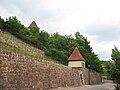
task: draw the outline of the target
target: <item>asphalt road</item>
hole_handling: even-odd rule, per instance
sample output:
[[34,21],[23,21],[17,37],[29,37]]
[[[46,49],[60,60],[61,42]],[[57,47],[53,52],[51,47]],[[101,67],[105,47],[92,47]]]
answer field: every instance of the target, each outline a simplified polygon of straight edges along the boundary
[[64,87],[60,87],[57,89],[50,89],[53,90],[114,90],[114,84],[112,83],[103,83],[105,84],[95,85],[86,85],[79,87],[68,87],[62,88]]

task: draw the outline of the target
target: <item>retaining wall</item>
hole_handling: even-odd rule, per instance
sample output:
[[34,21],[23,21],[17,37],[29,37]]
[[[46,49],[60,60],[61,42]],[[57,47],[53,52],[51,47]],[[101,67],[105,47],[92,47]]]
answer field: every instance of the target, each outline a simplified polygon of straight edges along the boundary
[[8,44],[17,48],[21,48],[22,49],[30,52],[35,54],[39,54],[42,58],[43,56],[44,58],[45,52],[39,49],[33,47],[28,44],[25,43],[18,39],[14,36],[6,32],[4,32],[0,31],[0,41]]
[[[39,59],[32,58],[28,56],[25,56],[0,48],[0,89],[3,90],[48,90],[52,88],[62,87],[71,86],[80,86],[84,84],[88,84],[88,70],[86,69],[81,68],[80,70],[70,68],[70,67],[65,66],[42,60],[37,60]],[[95,72],[91,72],[91,84],[95,84],[100,82],[100,76],[99,74]]]

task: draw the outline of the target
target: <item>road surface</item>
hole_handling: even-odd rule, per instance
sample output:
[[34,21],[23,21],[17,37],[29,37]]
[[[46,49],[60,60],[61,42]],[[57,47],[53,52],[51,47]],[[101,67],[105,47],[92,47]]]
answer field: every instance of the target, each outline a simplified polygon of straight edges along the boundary
[[60,87],[56,89],[50,89],[53,90],[114,90],[114,84],[112,83],[103,83],[105,84],[95,85],[86,85],[79,87],[63,87],[65,88],[61,87]]

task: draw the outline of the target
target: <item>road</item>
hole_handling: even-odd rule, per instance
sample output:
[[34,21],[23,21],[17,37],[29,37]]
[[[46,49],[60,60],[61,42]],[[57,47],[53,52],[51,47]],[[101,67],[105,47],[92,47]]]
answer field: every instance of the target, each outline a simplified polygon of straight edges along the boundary
[[86,85],[79,87],[68,87],[62,88],[64,87],[60,87],[57,89],[50,89],[53,90],[114,90],[114,84],[112,83],[103,83],[105,84],[95,85]]

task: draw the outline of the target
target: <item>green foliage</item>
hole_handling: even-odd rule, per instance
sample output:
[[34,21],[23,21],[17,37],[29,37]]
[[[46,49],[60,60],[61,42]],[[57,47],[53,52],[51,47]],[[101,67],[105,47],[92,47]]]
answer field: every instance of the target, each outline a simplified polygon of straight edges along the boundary
[[16,36],[19,35],[19,31],[25,27],[19,22],[21,21],[18,21],[16,17],[8,17],[10,18],[5,20],[7,21],[4,22],[4,29],[2,29],[11,33]]
[[114,61],[115,67],[113,70],[112,77],[116,82],[116,83],[120,84],[120,52],[116,46],[115,46],[113,50],[112,48],[112,52],[111,56],[113,61]]
[[3,30],[4,28],[4,19],[1,18],[1,15],[0,18],[0,29]]
[[52,57],[52,58],[56,60],[62,64],[67,65],[68,61],[67,59],[69,58],[63,53],[65,52],[61,51],[56,50],[58,49],[53,48],[52,47],[49,51],[49,54],[48,55]]
[[107,79],[112,79],[113,70],[115,69],[115,66],[113,61],[109,60],[110,61],[101,61],[103,70],[102,73],[102,75],[107,77]]
[[47,51],[47,49],[46,49],[48,46],[48,44],[50,36],[46,31],[42,30],[39,32],[38,40],[40,41],[40,47],[41,45],[40,49]]
[[[43,30],[41,30],[37,27],[29,28],[23,27],[25,26],[21,24],[20,21],[18,21],[16,17],[11,17],[5,21],[0,16],[0,26],[1,30],[9,32],[25,42],[35,47],[45,51],[47,56],[52,58],[56,60],[56,62],[58,62],[62,64],[67,65],[68,63],[68,58],[75,48],[77,47],[80,51],[86,61],[86,67],[97,71],[100,72],[102,71],[101,66],[101,65],[100,61],[98,57],[93,51],[92,46],[91,48],[90,43],[87,39],[87,38],[80,34],[80,32],[77,32],[73,35],[66,35],[64,36],[57,33],[50,34]],[[90,65],[90,67],[87,66]]]

